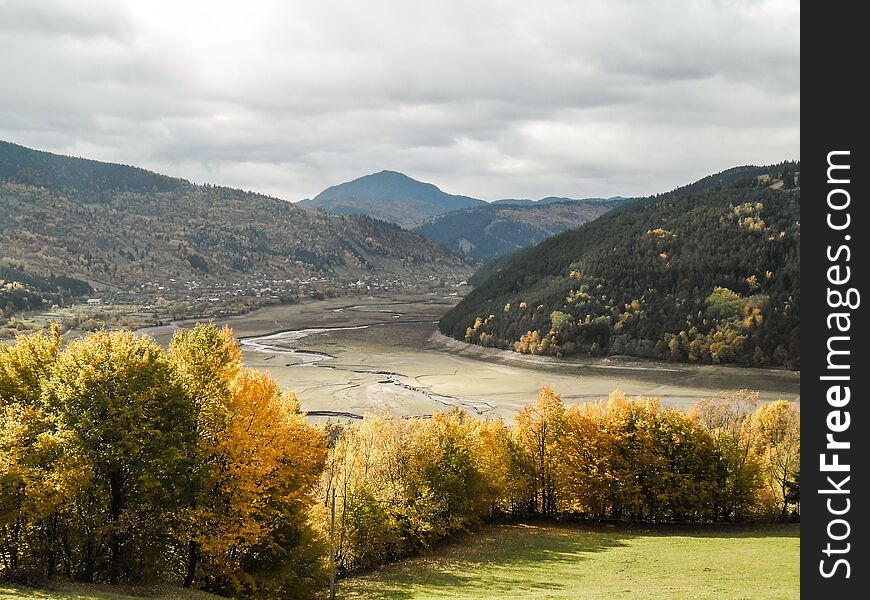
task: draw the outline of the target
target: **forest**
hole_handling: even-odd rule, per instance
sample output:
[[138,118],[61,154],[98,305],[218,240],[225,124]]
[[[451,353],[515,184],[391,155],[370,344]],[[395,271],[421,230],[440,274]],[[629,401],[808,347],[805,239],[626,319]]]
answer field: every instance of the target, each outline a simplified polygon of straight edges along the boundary
[[453,534],[491,519],[533,515],[630,521],[699,523],[786,520],[799,516],[800,425],[798,408],[784,400],[763,404],[750,392],[702,400],[689,412],[662,408],[655,398],[628,398],[618,390],[597,402],[567,405],[547,387],[509,423],[493,418],[473,418],[458,409],[424,418],[404,418],[374,413],[355,423],[309,424],[296,398],[267,374],[245,368],[232,330],[207,324],[177,333],[165,350],[149,338],[124,331],[92,333],[63,345],[57,329],[22,337],[0,349],[0,577],[21,583],[60,578],[83,582],[130,583],[164,581],[235,596],[258,598],[307,598],[322,594],[332,563],[340,577],[415,553]]
[[40,276],[29,272],[21,266],[13,263],[0,264],[0,325],[6,319],[19,312],[51,308],[52,305],[65,306],[73,303],[76,298],[89,294],[94,290],[86,281],[59,275]]
[[436,241],[448,248],[479,261],[486,261],[527,246],[536,244],[551,236],[594,219],[621,203],[621,199],[565,200],[561,202],[548,202],[544,199],[538,203],[512,204],[508,201],[498,201],[486,205],[467,208],[435,216],[413,229],[415,233]]
[[[200,185],[127,166],[56,155],[0,141],[0,271],[10,265],[44,277],[59,272],[102,290],[143,291],[153,283],[168,284],[170,279],[207,285],[231,286],[249,292],[264,281],[325,277],[335,284],[373,275],[408,280],[468,273],[471,269],[463,260],[434,242],[415,235],[395,225],[363,216],[341,216],[318,210],[304,210],[291,203],[256,193],[208,184]],[[23,282],[13,277],[0,277],[9,281]]]
[[735,363],[743,365],[800,367],[800,220],[799,163],[788,162],[766,167],[738,167],[665,194],[627,202],[595,220],[488,266],[474,281],[478,286],[439,322],[441,331],[457,339],[524,353],[563,356],[575,354],[620,355],[705,363]]

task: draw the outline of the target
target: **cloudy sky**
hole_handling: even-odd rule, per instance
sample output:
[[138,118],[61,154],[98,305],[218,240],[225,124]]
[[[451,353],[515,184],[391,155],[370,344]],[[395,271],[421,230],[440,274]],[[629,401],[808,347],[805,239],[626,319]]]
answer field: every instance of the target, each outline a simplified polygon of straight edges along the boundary
[[141,166],[172,175],[263,192],[291,200],[313,196],[327,186],[382,169],[399,170],[453,192],[491,199],[509,197],[641,195],[663,191],[733,165],[799,159],[799,0],[571,1],[260,1],[0,0],[0,138],[40,149]]

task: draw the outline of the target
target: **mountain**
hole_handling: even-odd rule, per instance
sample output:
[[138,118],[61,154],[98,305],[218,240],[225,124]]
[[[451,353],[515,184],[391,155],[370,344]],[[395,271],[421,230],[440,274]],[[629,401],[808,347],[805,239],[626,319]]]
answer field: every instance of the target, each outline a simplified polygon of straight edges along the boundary
[[420,182],[399,172],[385,170],[328,188],[312,199],[300,201],[299,206],[310,208],[321,208],[334,213],[353,215],[361,214],[398,224],[404,227],[412,227],[429,217],[458,209],[487,204],[483,200],[462,196],[447,194],[433,184]]
[[626,199],[621,196],[614,196],[606,199],[602,198],[592,198],[576,199],[564,197],[548,197],[537,200],[525,199],[501,199],[493,201],[492,204],[498,205],[531,206],[537,206],[555,203],[576,202],[596,202],[609,201],[618,203]]
[[[438,242],[455,251],[480,261],[487,261],[526,246],[533,245],[555,234],[579,226],[600,216],[621,203],[622,199],[607,200],[567,200],[559,202],[505,201],[460,210],[433,217],[423,224],[413,229],[414,232]],[[514,202],[530,202],[520,204]]]
[[72,190],[80,194],[99,195],[108,191],[166,192],[178,189],[187,183],[181,179],[169,177],[135,167],[59,155],[33,149],[0,140],[0,181],[13,182],[42,187],[56,191]]
[[500,260],[497,268],[439,322],[441,331],[457,339],[521,352],[561,356],[575,354],[622,355],[697,362],[731,362],[748,365],[779,365],[800,368],[800,213],[799,163],[788,162],[766,167],[748,166],[727,170],[665,194],[628,201],[591,222]]
[[275,294],[275,281],[290,285],[303,281],[322,281],[336,287],[362,279],[380,281],[379,285],[405,285],[453,276],[466,277],[470,267],[440,245],[388,223],[361,216],[346,216],[303,209],[289,202],[254,193],[208,185],[202,186],[133,167],[56,155],[0,141],[0,275],[36,291],[89,290],[183,296],[203,287],[257,297]]
[[362,214],[398,224],[473,259],[485,261],[528,245],[536,243],[552,235],[594,219],[622,201],[622,197],[577,200],[568,198],[548,197],[537,201],[524,199],[503,199],[490,203],[470,197],[447,194],[434,185],[418,181],[399,172],[385,170],[328,188],[314,198],[301,201],[298,205],[307,208],[321,208],[337,214]]

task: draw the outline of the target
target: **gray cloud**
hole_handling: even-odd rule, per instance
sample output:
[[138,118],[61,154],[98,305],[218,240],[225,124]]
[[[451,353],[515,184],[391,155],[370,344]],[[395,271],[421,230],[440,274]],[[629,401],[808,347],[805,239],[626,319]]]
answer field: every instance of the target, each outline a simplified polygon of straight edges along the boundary
[[735,164],[774,162],[799,156],[799,5],[796,0],[726,1],[459,2],[295,2],[251,0],[247,2],[93,1],[83,3],[0,0],[0,138],[38,148],[143,166],[168,174],[255,190],[293,200],[313,195],[329,185],[388,167],[437,184],[447,191],[486,198],[647,194],[662,191]]

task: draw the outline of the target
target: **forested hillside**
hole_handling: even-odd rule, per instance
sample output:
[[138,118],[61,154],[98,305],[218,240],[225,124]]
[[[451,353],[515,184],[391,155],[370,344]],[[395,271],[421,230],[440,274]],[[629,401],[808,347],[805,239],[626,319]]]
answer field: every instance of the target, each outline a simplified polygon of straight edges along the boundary
[[414,229],[415,233],[436,241],[457,252],[482,261],[486,261],[526,246],[532,245],[560,232],[579,226],[598,217],[619,204],[622,199],[608,200],[576,200],[564,199],[560,202],[549,202],[545,199],[538,202],[526,201],[522,204],[514,204],[522,201],[498,201],[488,205],[464,209],[437,216]]
[[799,163],[785,163],[768,167],[737,167],[668,193],[628,202],[591,223],[549,239],[513,258],[489,277],[440,321],[441,331],[458,339],[528,353],[563,356],[572,354],[625,355],[687,361],[799,367],[800,283]]
[[110,191],[120,190],[146,192],[175,190],[188,183],[181,179],[168,177],[136,167],[59,155],[32,149],[0,140],[0,181],[10,181],[57,190],[74,190],[94,196],[99,196]]
[[179,282],[218,283],[234,289],[279,279],[322,277],[349,281],[373,273],[396,282],[469,271],[465,263],[436,244],[393,225],[362,216],[344,216],[302,209],[286,201],[229,188],[197,185],[134,168],[54,155],[0,141],[0,266],[19,274],[14,281],[24,278],[49,279],[61,274],[78,281],[77,289],[139,290],[153,285],[161,290]]

